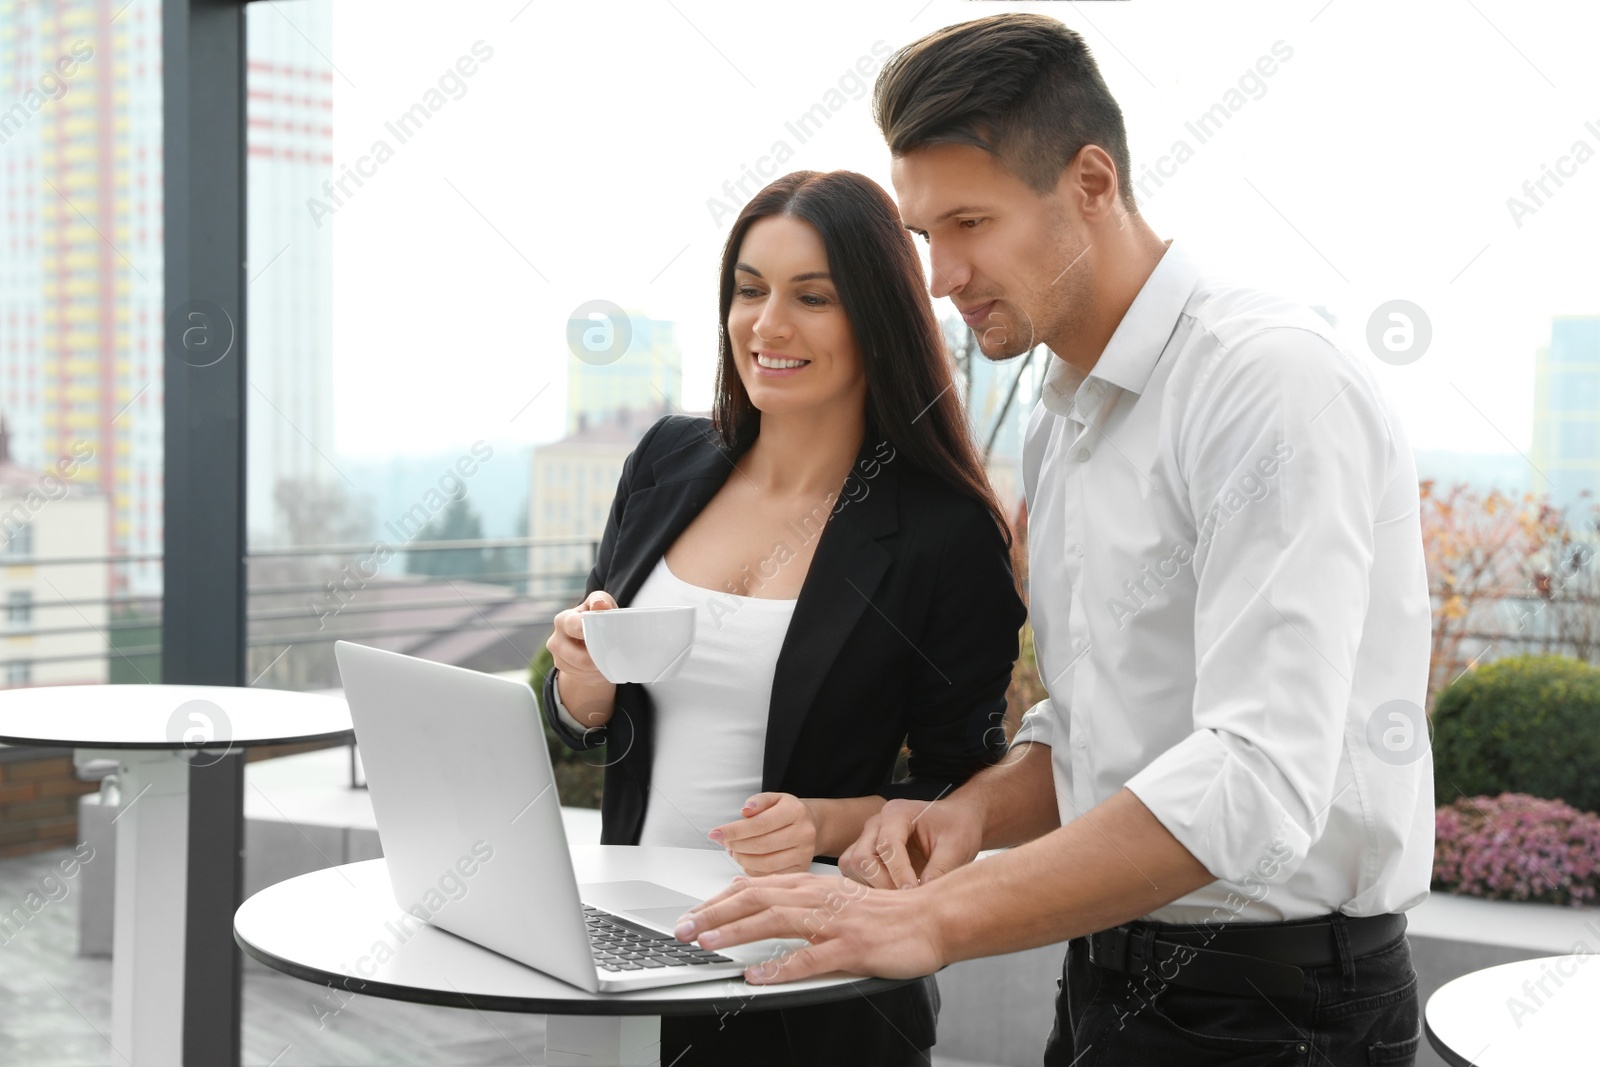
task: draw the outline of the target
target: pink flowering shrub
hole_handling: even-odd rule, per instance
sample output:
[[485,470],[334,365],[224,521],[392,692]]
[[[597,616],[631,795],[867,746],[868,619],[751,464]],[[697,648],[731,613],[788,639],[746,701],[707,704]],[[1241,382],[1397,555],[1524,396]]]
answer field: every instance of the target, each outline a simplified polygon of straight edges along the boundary
[[1584,906],[1600,897],[1600,816],[1578,810],[1562,802],[1516,793],[1503,793],[1496,797],[1462,798],[1437,810],[1433,886],[1444,891],[1487,898]]

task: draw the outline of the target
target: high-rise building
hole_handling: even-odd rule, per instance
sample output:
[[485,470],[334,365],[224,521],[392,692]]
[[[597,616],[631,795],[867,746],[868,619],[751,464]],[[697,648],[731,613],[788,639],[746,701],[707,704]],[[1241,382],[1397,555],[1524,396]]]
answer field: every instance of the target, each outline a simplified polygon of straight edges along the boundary
[[[591,426],[601,424],[619,410],[649,411],[677,409],[682,403],[682,356],[674,336],[674,323],[627,311],[623,322],[614,321],[596,311],[589,320],[573,320],[569,325],[569,337],[577,339],[568,361],[567,398],[567,434],[578,434],[581,422]],[[618,330],[628,330],[628,346],[621,348]],[[612,359],[613,346],[620,350]]]
[[326,57],[332,53],[332,4],[297,4],[287,17],[279,5],[265,5],[249,19],[247,82],[248,277],[246,326],[250,366],[247,417],[247,522],[252,535],[276,543],[285,537],[273,498],[278,481],[340,480],[335,468],[332,350],[332,220],[312,217],[306,205],[311,197],[328,198],[324,186],[333,176],[333,75]]
[[1600,315],[1556,316],[1552,321],[1550,343],[1539,350],[1536,361],[1533,463],[1549,482],[1535,475],[1533,481],[1536,490],[1547,490],[1557,507],[1592,506],[1600,496]]
[[[45,4],[0,0],[0,315],[0,407],[12,420],[11,451],[23,469],[45,469],[82,448],[90,453],[79,476],[98,487],[107,504],[106,548],[113,555],[143,557],[112,570],[114,593],[159,594],[163,543],[163,345],[169,313],[182,311],[181,294],[164,295],[161,43],[160,7],[65,0]],[[249,406],[249,511],[254,528],[272,523],[272,486],[279,477],[328,477],[330,469],[315,449],[332,450],[330,227],[316,228],[304,205],[331,175],[331,90],[325,55],[331,52],[331,12],[325,3],[298,8],[293,27],[280,12],[251,19],[248,80],[249,312],[245,317],[252,360]]]
[[[163,322],[161,16],[159,6],[138,4],[119,9],[93,0],[60,0],[47,4],[0,0],[0,150],[0,406],[13,420],[12,452],[22,470],[47,469],[66,458],[85,453],[78,476],[96,487],[109,505],[102,544],[118,554],[159,556],[162,546],[162,358]],[[159,590],[160,568],[155,560],[117,569],[112,580],[119,589]]]
[[286,538],[273,496],[280,480],[301,483],[335,480],[333,430],[333,222],[312,216],[306,206],[311,197],[326,198],[325,182],[333,180],[333,73],[326,57],[333,53],[333,5],[329,3],[295,4],[291,19],[275,9],[250,20],[250,56],[246,78],[246,151],[250,197],[248,235],[250,262],[246,327],[250,341],[250,398],[246,415],[246,515],[252,536],[280,543]]

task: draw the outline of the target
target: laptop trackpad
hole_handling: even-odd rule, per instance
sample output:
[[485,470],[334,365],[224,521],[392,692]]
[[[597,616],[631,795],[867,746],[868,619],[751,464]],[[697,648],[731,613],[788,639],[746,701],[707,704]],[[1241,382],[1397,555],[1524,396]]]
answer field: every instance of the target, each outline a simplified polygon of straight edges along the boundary
[[679,918],[689,909],[702,902],[699,898],[647,881],[634,880],[579,885],[580,899],[585,903],[605,911],[620,915],[665,933],[672,933]]

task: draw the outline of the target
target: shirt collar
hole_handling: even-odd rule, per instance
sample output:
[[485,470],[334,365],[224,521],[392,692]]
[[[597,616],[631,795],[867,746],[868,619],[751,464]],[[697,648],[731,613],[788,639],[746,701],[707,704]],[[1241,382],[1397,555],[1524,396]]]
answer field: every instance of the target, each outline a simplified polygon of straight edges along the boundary
[[1086,379],[1098,379],[1137,395],[1145,388],[1182,312],[1200,279],[1199,266],[1175,240],[1168,240],[1166,250],[1123,317],[1088,376],[1083,375],[1053,354],[1040,397],[1046,408],[1062,416],[1074,411],[1076,395]]

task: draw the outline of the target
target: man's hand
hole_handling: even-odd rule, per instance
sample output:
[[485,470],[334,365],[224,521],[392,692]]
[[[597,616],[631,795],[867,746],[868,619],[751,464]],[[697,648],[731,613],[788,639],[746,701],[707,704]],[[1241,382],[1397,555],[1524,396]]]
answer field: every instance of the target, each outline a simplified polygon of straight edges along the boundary
[[956,796],[934,801],[898,799],[889,801],[878,814],[867,821],[860,837],[839,858],[840,872],[867,885],[884,889],[906,889],[935,879],[973,860],[982,846],[983,816],[976,806]]
[[811,805],[792,794],[770,792],[753,795],[741,810],[742,819],[713,829],[709,834],[710,839],[724,845],[742,870],[749,875],[765,875],[806,872],[816,854],[819,820]]
[[[678,923],[677,938],[714,950],[769,938],[803,938],[809,945],[746,970],[746,979],[756,983],[782,982],[836,972],[898,978],[925,975],[956,961],[1058,943],[1144,916],[1216,879],[1127,788],[1045,836],[1011,847],[986,838],[988,847],[1007,847],[1004,853],[958,868],[918,887],[887,892],[841,876],[786,874],[757,879],[735,878],[727,889],[687,913]],[[932,805],[904,840],[917,840],[929,818],[948,819],[970,836],[970,816],[940,814],[948,801]],[[863,874],[875,880],[878,861],[869,855]],[[932,846],[935,853],[954,848],[941,834]]]
[[746,969],[745,978],[753,984],[774,984],[837,972],[889,978],[910,978],[934,973],[946,964],[937,923],[922,897],[929,891],[888,892],[876,890],[841,876],[790,874],[757,879],[735,878],[727,889],[686,913],[676,930],[677,937],[712,950],[769,938],[803,938],[811,944]]

